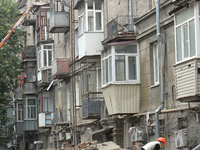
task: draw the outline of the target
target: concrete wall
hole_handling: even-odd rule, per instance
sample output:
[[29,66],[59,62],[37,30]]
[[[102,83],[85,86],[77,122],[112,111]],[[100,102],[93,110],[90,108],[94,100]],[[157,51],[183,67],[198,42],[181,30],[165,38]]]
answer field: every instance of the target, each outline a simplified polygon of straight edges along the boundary
[[[138,24],[138,39],[140,47],[140,64],[141,70],[140,74],[141,78],[141,112],[151,111],[155,111],[159,106],[160,104],[161,72],[162,51],[162,44],[158,42],[159,58],[159,85],[155,86],[153,85],[152,80],[152,76],[153,76],[151,64],[152,62],[152,49],[151,47],[154,42],[157,42],[156,30],[155,9],[154,12],[149,15],[141,20]],[[165,76],[165,89],[168,94],[164,97],[166,103],[165,107],[169,108],[171,102],[172,96],[172,88],[174,84],[174,77],[173,66],[175,62],[175,44],[174,33],[173,18],[172,18],[166,14],[165,18],[169,20],[170,19],[172,20],[164,25],[166,26],[161,26],[161,32],[163,37],[165,41],[166,49],[166,55]],[[170,5],[166,5],[166,6],[162,8],[161,15],[161,16],[165,14],[162,14],[171,10],[171,6]],[[146,27],[145,24],[149,24]],[[162,20],[165,22],[164,18]]]

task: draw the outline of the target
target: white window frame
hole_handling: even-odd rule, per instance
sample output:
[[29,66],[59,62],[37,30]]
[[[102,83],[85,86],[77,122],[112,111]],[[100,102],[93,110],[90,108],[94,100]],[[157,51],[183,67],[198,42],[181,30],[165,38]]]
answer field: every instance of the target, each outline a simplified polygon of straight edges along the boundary
[[[154,85],[158,85],[159,83],[159,62],[158,47],[158,43],[154,43],[153,46],[153,74],[154,80],[153,78],[154,82]],[[157,79],[156,81],[156,77],[157,75]],[[155,47],[156,45],[156,49]],[[157,69],[156,67],[157,65]]]
[[[106,82],[104,82],[104,77],[106,78],[106,71],[103,71],[107,69],[103,67],[102,68],[102,87],[105,87],[109,85],[110,84],[139,84],[140,82],[140,72],[139,55],[139,46],[137,43],[127,44],[130,45],[136,45],[137,47],[137,53],[115,53],[115,45],[112,45],[111,48],[111,54],[110,54],[107,56],[103,56],[104,54],[102,53],[102,58],[101,60],[102,66],[104,65],[103,62],[104,61],[110,57],[111,57],[112,61],[112,68],[110,71],[108,68],[108,75],[111,75],[112,77],[112,81]],[[126,74],[125,81],[116,81],[116,74],[115,65],[116,67],[115,60],[115,56],[125,56],[125,63],[126,69],[125,67]],[[135,57],[136,59],[136,78],[135,80],[127,79],[129,78],[129,74],[128,59],[130,57]],[[108,66],[110,65],[108,60]],[[103,75],[104,73],[104,76]]]
[[[23,104],[21,103],[17,103],[17,122],[23,122]],[[20,109],[19,110],[19,105],[22,105],[22,108]],[[21,120],[19,120],[19,111],[20,113]]]
[[[197,57],[197,55],[199,55],[197,50],[199,46],[199,42],[198,44],[197,39],[199,39],[199,28],[198,30],[199,25],[199,21],[200,19],[198,11],[199,11],[199,3],[197,3],[196,5],[195,3],[193,10],[194,8],[194,16],[193,16],[190,18],[178,24],[175,22],[177,22],[176,17],[176,13],[174,16],[174,23],[175,39],[175,56],[176,64],[179,63],[186,61],[195,57]],[[194,56],[190,56],[191,51],[190,46],[190,30],[189,30],[190,28],[189,23],[194,20],[194,25],[195,41],[195,54]],[[188,31],[188,55],[189,56],[185,57],[184,40],[184,37],[183,39],[184,32],[183,28],[186,24],[187,25]],[[178,60],[178,53],[177,36],[177,32],[176,28],[177,29],[180,28],[181,30],[181,48],[182,52],[181,56],[181,60]],[[181,13],[180,11],[178,14]],[[188,9],[187,7],[186,9]]]
[[[112,48],[111,46],[110,50],[110,54],[104,57],[102,56],[101,66],[102,66],[102,82],[101,80],[102,84],[103,85],[108,84],[113,82],[113,75],[112,71],[113,71],[113,65],[114,67],[113,63]],[[103,71],[103,69],[106,69],[106,63],[105,63],[107,59],[108,63],[108,68],[110,66],[109,58],[111,58],[112,65],[111,63],[112,69],[111,70],[109,69],[108,69],[108,73],[105,71]],[[108,74],[108,76],[107,78],[106,74]],[[106,82],[107,79],[108,77],[108,82],[107,80]],[[112,81],[109,80],[110,78],[111,80]]]
[[[43,92],[42,95],[41,100],[42,98],[42,112],[46,113],[49,112],[53,112],[53,103],[52,93],[50,92]],[[49,96],[44,95],[46,94]],[[52,105],[48,104],[51,103]],[[46,106],[44,106],[45,104],[46,104]],[[46,111],[45,108],[45,107],[46,107]],[[46,103],[45,102],[46,100]]]
[[[29,120],[36,120],[37,118],[37,106],[36,108],[37,104],[36,98],[27,98],[26,101],[26,119]],[[30,113],[29,111],[30,115],[31,113],[32,108],[35,108],[35,114],[36,112],[35,117],[36,118],[29,118],[28,114],[28,108],[30,108]],[[28,100],[35,100],[35,105],[28,105]]]
[[[95,7],[95,2],[97,2],[96,0],[92,0],[93,5],[93,9],[88,9],[88,2],[87,0],[84,4],[84,8],[85,10],[78,16],[78,20],[82,19],[81,20],[81,23],[79,27],[80,28],[79,31],[78,35],[80,36],[85,32],[103,32],[104,28],[103,21],[103,1],[101,1],[101,10],[96,10]],[[94,22],[93,27],[94,31],[89,31],[88,16],[88,12],[93,12]],[[97,30],[96,27],[96,13],[101,13],[101,30]]]
[[[47,69],[51,68],[51,62],[49,65],[49,51],[51,51],[51,56],[52,54],[51,59],[52,62],[53,58],[53,44],[43,44],[45,45],[40,45],[40,47],[38,47],[38,72],[40,70]],[[44,53],[46,50],[46,60],[47,64],[45,67],[44,62]],[[52,49],[44,49],[44,46],[48,46],[46,45],[52,46]]]

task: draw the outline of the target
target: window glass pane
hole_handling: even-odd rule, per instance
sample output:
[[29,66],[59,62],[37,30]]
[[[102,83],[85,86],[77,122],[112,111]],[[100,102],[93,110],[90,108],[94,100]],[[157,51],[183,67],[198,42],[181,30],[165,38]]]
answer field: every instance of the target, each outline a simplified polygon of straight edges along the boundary
[[48,98],[48,109],[49,113],[51,111],[53,111],[53,102],[52,98]]
[[125,81],[126,77],[125,79],[126,75],[125,62],[125,56],[115,56],[115,68],[116,72],[115,73],[116,77],[116,81]]
[[44,49],[52,49],[52,45],[44,45]]
[[118,53],[137,53],[137,45],[116,45],[115,48],[115,52]]
[[182,59],[182,51],[181,38],[181,27],[178,27],[176,30],[176,39],[177,53],[177,61],[181,61]]
[[199,4],[199,16],[200,14],[200,2]]
[[47,15],[46,17],[46,12],[41,12],[41,25],[46,25],[46,19]]
[[104,51],[102,52],[101,53],[101,59],[105,58],[105,51]]
[[101,21],[101,14],[102,13],[98,12],[96,14],[96,30],[102,30]]
[[28,99],[28,105],[36,105],[35,99]]
[[52,56],[52,51],[48,51],[48,66],[51,66]]
[[192,7],[189,7],[182,11],[174,17],[176,17],[176,25],[177,25],[193,17],[194,15],[194,6],[190,6]]
[[18,104],[18,109],[22,109],[23,107],[22,108],[23,105],[22,104]]
[[190,57],[189,56],[189,47],[188,49],[189,44],[188,31],[188,25],[187,24],[183,26],[183,38],[184,42],[183,40],[184,44],[184,58]]
[[193,20],[189,22],[189,26],[190,40],[190,55],[191,57],[196,55],[196,51],[195,48],[196,50],[195,43],[195,29],[194,20]]
[[41,59],[41,52],[39,52],[38,61],[38,63],[39,67],[38,65],[39,69],[42,65],[41,62],[42,64]]
[[79,17],[79,22],[78,27],[79,25],[78,30],[78,35],[81,35],[83,32],[83,16]]
[[159,61],[158,55],[158,51],[157,44],[154,44],[153,47],[153,62],[154,76],[154,84],[158,83],[159,77],[159,63],[158,59]]
[[109,59],[109,82],[113,81],[112,80],[112,57],[111,56],[107,59]]
[[49,111],[48,110],[47,108],[48,102],[47,103],[48,99],[47,97],[43,97],[43,112]]
[[95,2],[95,10],[101,10],[102,4],[102,2]]
[[94,31],[94,20],[93,11],[88,11],[88,31]]
[[79,6],[80,6],[78,9],[78,16],[79,16],[85,12],[85,6],[84,2],[85,1],[81,2]]
[[93,1],[88,1],[88,9],[93,9]]
[[128,67],[129,71],[129,80],[136,80],[137,78],[137,70],[136,66],[137,68],[136,63],[136,57],[128,57],[128,65],[129,69]]
[[36,118],[36,107],[31,107],[31,118]]
[[33,76],[35,76],[35,68],[28,68],[28,78],[27,76],[28,82],[33,82]]
[[108,65],[108,59],[105,60],[106,73],[106,83],[110,81],[108,80],[109,78],[108,79],[109,75],[109,71],[108,68],[109,70]]
[[110,47],[106,50],[105,51],[105,57],[109,56],[111,53],[111,47]]
[[44,66],[47,66],[47,53],[45,49],[43,52],[44,60],[43,58],[44,62]]
[[105,73],[106,75],[105,64],[105,60],[103,60],[102,63],[102,76],[103,84],[107,83],[106,82]]
[[18,110],[18,120],[22,120],[21,112],[22,111]]
[[41,47],[38,47],[38,53],[41,49]]
[[28,107],[28,115],[27,113],[29,119],[30,117],[31,119],[31,109],[32,108]]

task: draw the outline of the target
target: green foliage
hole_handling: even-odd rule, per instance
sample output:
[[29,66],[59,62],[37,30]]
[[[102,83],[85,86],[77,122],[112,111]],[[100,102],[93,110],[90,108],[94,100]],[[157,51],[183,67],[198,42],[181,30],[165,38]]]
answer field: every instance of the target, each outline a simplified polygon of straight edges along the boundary
[[[21,30],[16,28],[15,33],[12,34],[6,42],[0,49],[0,135],[6,130],[2,128],[8,122],[9,118],[6,117],[7,112],[8,100],[10,97],[10,92],[12,92],[17,86],[16,81],[20,72],[20,61],[18,57],[21,52],[22,48],[22,39],[23,35]],[[0,0],[0,40],[2,40],[7,34],[8,30],[10,30],[14,25],[20,17],[21,15],[18,9],[17,8],[17,3],[16,3],[12,0]]]

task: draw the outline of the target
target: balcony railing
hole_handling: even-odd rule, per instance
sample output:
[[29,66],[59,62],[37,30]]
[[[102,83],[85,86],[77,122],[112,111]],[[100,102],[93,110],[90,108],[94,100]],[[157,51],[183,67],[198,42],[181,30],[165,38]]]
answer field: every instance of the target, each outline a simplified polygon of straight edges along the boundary
[[69,23],[69,13],[67,12],[54,12],[50,18],[49,21],[49,32],[52,33],[63,33],[67,31],[67,29],[68,31],[70,26]]
[[88,93],[82,97],[83,101],[82,99],[82,117],[85,118],[99,118],[101,114],[101,107],[103,99],[102,94],[102,92],[91,92],[89,93]]
[[40,26],[37,31],[37,43],[42,42],[40,41],[53,40],[53,36],[50,32],[49,34],[48,26]]
[[52,75],[53,77],[58,76],[66,75],[70,73],[70,71],[69,64],[67,64],[71,61],[70,60],[69,58],[56,58],[52,63]]
[[107,29],[108,39],[110,39],[116,36],[116,35],[123,34],[127,34],[134,33],[134,20],[135,18],[136,20],[137,16],[129,15],[119,15],[113,19],[109,22],[107,24]]

